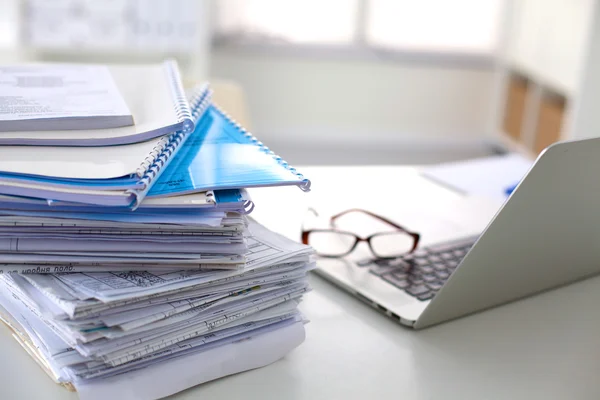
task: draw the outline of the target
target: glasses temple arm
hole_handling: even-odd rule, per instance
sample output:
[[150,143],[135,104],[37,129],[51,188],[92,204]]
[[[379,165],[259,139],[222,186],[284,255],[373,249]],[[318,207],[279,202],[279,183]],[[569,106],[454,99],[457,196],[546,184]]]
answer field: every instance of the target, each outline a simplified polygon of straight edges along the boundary
[[335,220],[342,216],[352,212],[356,212],[363,213],[390,225],[394,227],[399,230],[409,233],[414,233],[409,231],[403,227],[386,218],[363,209],[354,208],[339,213],[331,217],[330,222],[332,226],[335,226]]

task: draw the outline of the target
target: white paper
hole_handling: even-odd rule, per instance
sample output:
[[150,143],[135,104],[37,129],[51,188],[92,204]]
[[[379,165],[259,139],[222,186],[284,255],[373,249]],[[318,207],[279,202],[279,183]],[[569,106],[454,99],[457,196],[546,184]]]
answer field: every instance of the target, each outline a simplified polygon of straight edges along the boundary
[[261,276],[253,275],[251,280],[241,278],[237,279],[226,280],[225,283],[173,290],[165,292],[137,297],[133,299],[120,300],[109,303],[102,303],[98,301],[92,305],[87,304],[82,306],[76,302],[67,303],[68,307],[63,308],[71,317],[77,320],[65,320],[64,323],[77,325],[79,320],[82,323],[94,323],[98,321],[104,322],[103,318],[111,316],[152,307],[158,305],[183,300],[187,300],[229,291],[234,291],[249,285],[253,285],[271,283],[283,279],[289,279],[289,275],[285,273],[285,278],[281,277],[283,270],[277,270],[277,274],[262,274]]
[[[14,210],[8,211],[0,210],[0,219],[4,221],[11,221],[20,222],[24,221],[31,222],[41,219],[48,219],[56,222],[75,225],[85,223],[84,227],[103,226],[103,224],[116,222],[123,224],[171,224],[201,227],[218,227],[223,226],[226,218],[226,213],[219,211],[209,211],[201,213],[175,214],[169,214],[165,213],[157,214],[151,214],[140,211],[133,212],[129,214],[117,213],[79,213],[44,211],[30,211]],[[241,215],[228,221],[230,223],[242,223]]]
[[104,317],[103,315],[99,318],[102,323],[110,327],[118,327],[126,331],[140,327],[169,317],[197,307],[203,307],[204,310],[230,302],[237,300],[243,291],[263,293],[271,292],[283,286],[279,283],[258,286],[225,292],[226,288],[220,287],[221,293],[195,298],[191,298],[154,305],[142,309],[138,308],[129,312],[123,312]]
[[199,353],[155,364],[143,369],[89,383],[83,382],[75,384],[81,400],[104,400],[112,398],[123,400],[153,400],[168,396],[196,385],[229,375],[271,364],[284,356],[304,341],[305,333],[303,324],[299,322],[275,331]]
[[173,254],[172,258],[164,258],[165,254],[156,254],[146,253],[147,257],[136,257],[124,253],[119,256],[113,257],[106,256],[106,253],[53,253],[48,252],[44,253],[23,253],[15,254],[7,253],[1,254],[1,259],[8,264],[19,263],[42,265],[47,265],[48,270],[44,272],[50,273],[55,265],[71,265],[83,264],[88,265],[92,264],[99,265],[107,264],[120,265],[128,265],[132,263],[141,264],[148,264],[168,266],[172,266],[180,264],[186,264],[195,266],[201,269],[208,264],[226,264],[230,263],[235,264],[239,264],[244,262],[244,257],[239,255],[195,255],[191,258],[186,258],[181,255]]
[[27,305],[4,290],[0,290],[0,303],[26,331],[31,340],[36,344],[41,351],[48,355],[56,355],[69,350],[69,346],[44,323],[35,315]]
[[38,238],[0,238],[0,253],[8,252],[13,253],[68,253],[80,255],[90,255],[95,252],[104,256],[119,256],[123,257],[140,256],[147,258],[152,254],[157,258],[197,258],[198,255],[202,256],[210,254],[245,254],[247,250],[246,243],[203,243],[186,241],[174,242],[166,242],[119,240],[89,240]]
[[480,158],[457,162],[447,163],[425,167],[420,170],[424,176],[469,195],[474,195],[505,199],[507,198],[506,189],[515,185],[524,177],[533,164],[532,160],[515,153],[506,155]]
[[251,317],[241,319],[223,329],[207,333],[188,340],[183,343],[170,346],[159,352],[151,354],[140,359],[117,366],[98,365],[94,365],[87,369],[85,365],[79,365],[80,369],[72,369],[79,379],[88,379],[98,377],[104,378],[153,364],[162,362],[171,358],[179,356],[183,356],[187,353],[206,350],[207,348],[219,346],[225,344],[222,342],[239,340],[243,336],[252,336],[283,328],[298,322],[302,320],[298,312],[295,312],[284,315],[267,319],[260,317],[256,320]]
[[88,345],[83,344],[76,347],[83,354],[92,354],[96,357],[100,357],[107,366],[118,366],[134,360],[145,358],[166,348],[210,332],[215,332],[233,326],[241,319],[253,320],[254,316],[268,309],[290,302],[296,306],[298,298],[307,290],[292,292],[288,295],[276,297],[274,296],[261,298],[259,302],[248,302],[244,305],[232,310],[220,313],[213,317],[207,315],[192,320],[186,324],[178,324],[154,331],[132,335],[128,335],[126,339],[113,339],[98,343],[94,342]]
[[[69,285],[77,287],[95,297],[104,301],[116,300],[120,298],[127,298],[164,291],[160,287],[168,286],[173,289],[191,285],[185,281],[193,280],[195,284],[205,283],[240,275],[240,271],[216,273],[203,272],[193,273],[182,271],[174,271],[169,274],[156,275],[152,274],[140,274],[122,275],[111,273],[74,274],[61,275],[60,279]],[[310,247],[299,244],[273,232],[252,221],[249,227],[255,236],[247,238],[248,248],[246,255],[246,264],[244,271],[248,271],[266,266],[285,262],[296,255],[302,255],[306,257],[313,252]]]
[[[14,120],[77,117],[110,116],[127,116],[131,114],[113,79],[109,70],[106,66],[96,65],[32,65],[0,67],[0,120]],[[2,123],[0,123],[0,131],[2,131]]]
[[243,243],[243,237],[210,233],[208,234],[186,234],[156,235],[152,234],[142,235],[124,235],[74,234],[67,233],[65,234],[49,232],[50,233],[24,232],[14,233],[0,232],[0,240],[8,238],[21,238],[36,239],[62,239],[78,241],[85,241],[89,240],[100,241],[122,241],[133,242],[137,241],[156,242],[162,243],[167,242],[182,243],[180,242],[199,243]]
[[[40,350],[57,376],[64,376],[56,366],[73,366],[66,369],[80,376],[87,377],[102,375],[113,375],[142,367],[148,367],[155,363],[168,359],[181,353],[185,354],[196,348],[200,350],[207,348],[212,343],[219,345],[218,341],[243,334],[253,336],[277,329],[284,321],[291,322],[290,318],[298,314],[296,310],[297,302],[292,301],[271,307],[266,303],[262,304],[263,310],[257,311],[262,307],[255,307],[256,311],[238,315],[234,318],[226,317],[235,322],[208,326],[204,331],[208,333],[211,329],[213,333],[203,335],[199,330],[195,335],[184,337],[185,345],[177,345],[177,341],[160,346],[165,350],[158,353],[153,352],[135,362],[124,364],[117,368],[112,367],[85,358],[75,352],[52,331],[47,328],[48,321],[42,322],[36,314],[32,313],[30,307],[15,299],[4,297],[5,291],[0,294],[0,302],[8,309],[11,314],[18,314],[20,325],[32,327],[27,334],[42,343],[51,343],[54,350],[50,350],[43,344]],[[42,332],[44,336],[38,336],[37,332]]]

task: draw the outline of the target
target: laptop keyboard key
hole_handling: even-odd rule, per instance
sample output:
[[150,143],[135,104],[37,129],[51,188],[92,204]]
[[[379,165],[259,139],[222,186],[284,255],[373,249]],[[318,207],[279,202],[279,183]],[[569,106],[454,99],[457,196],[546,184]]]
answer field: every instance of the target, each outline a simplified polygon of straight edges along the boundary
[[416,250],[415,252],[411,253],[413,257],[419,258],[424,257],[426,257],[428,253],[426,250],[420,249],[422,250]]
[[396,259],[390,260],[388,264],[390,266],[401,269],[407,269],[411,267],[411,264],[400,258],[398,258]]
[[390,273],[381,276],[383,279],[401,289],[405,289],[409,287],[410,283],[407,281],[405,277],[400,277]]
[[430,261],[426,258],[418,257],[420,258],[415,258],[413,261],[415,265],[422,266],[429,265],[430,263]]
[[374,265],[370,267],[369,271],[375,275],[380,276],[384,274],[389,273],[395,270],[395,267],[386,266]]
[[423,285],[415,285],[417,286],[412,286],[406,289],[406,292],[414,296],[422,295],[428,293],[430,290],[427,286]]
[[424,280],[420,277],[412,277],[408,279],[411,284],[414,285],[420,285],[424,283]]
[[411,254],[407,254],[401,257],[403,260],[408,261],[409,261],[409,262],[414,260],[415,256],[412,252]]
[[437,271],[446,271],[447,269],[447,265],[442,263],[436,263],[432,264],[434,269]]
[[457,250],[453,250],[455,251],[453,252],[455,256],[456,257],[460,259],[461,259],[466,255],[466,251],[461,249]]
[[431,255],[427,258],[431,261],[429,262],[436,263],[441,262],[443,261],[441,257],[437,255]]
[[438,282],[433,282],[429,283],[429,282],[425,284],[432,290],[438,292],[436,291],[440,290],[443,285],[442,283]]
[[434,282],[438,280],[439,278],[437,276],[433,275],[423,275],[422,278],[425,282]]
[[394,275],[397,279],[404,280],[408,280],[410,279],[410,275],[406,273],[402,272],[395,271],[390,274]]
[[423,294],[417,296],[417,299],[424,301],[429,300],[435,296],[435,293],[430,291],[430,292]]
[[437,271],[436,274],[440,279],[446,280],[450,275],[448,272],[444,271]]
[[419,271],[425,274],[430,274],[434,272],[434,268],[432,266],[428,265],[424,266],[421,266],[419,269]]

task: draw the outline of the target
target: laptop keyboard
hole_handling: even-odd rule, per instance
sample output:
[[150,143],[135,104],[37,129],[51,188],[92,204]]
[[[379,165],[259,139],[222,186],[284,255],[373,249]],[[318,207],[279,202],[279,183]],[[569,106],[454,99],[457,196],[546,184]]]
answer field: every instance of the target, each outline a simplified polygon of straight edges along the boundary
[[460,240],[420,249],[410,254],[391,259],[372,259],[358,263],[359,266],[368,267],[370,272],[400,289],[422,301],[431,299],[442,287],[478,238],[472,237]]

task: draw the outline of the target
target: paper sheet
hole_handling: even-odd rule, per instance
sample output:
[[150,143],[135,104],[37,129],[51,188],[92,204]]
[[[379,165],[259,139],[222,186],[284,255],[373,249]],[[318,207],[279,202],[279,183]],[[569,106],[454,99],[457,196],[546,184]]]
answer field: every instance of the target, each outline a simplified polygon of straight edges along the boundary
[[[40,349],[51,365],[57,376],[64,376],[56,366],[67,367],[66,371],[88,378],[107,374],[112,375],[143,367],[149,367],[157,361],[161,361],[182,354],[186,354],[196,349],[201,350],[209,348],[211,344],[222,345],[223,339],[234,338],[241,335],[252,336],[269,332],[273,330],[282,328],[290,323],[290,318],[296,318],[296,321],[301,321],[296,310],[297,303],[289,302],[274,306],[267,302],[255,307],[257,311],[237,315],[234,322],[224,326],[216,325],[213,333],[204,335],[199,331],[193,335],[179,336],[180,340],[162,341],[159,347],[165,349],[158,353],[150,351],[147,356],[134,362],[118,363],[116,368],[90,361],[86,362],[84,358],[77,354],[48,328],[34,313],[19,300],[6,298],[5,291],[0,294],[0,299],[3,305],[8,305],[10,312],[16,314],[21,318],[20,323],[24,326],[32,326],[31,330],[27,332],[39,341],[50,342],[54,341],[56,350],[51,351],[45,346]],[[46,337],[38,337],[36,332],[42,332]],[[211,326],[206,326],[204,332],[211,330]],[[183,340],[186,345],[177,345]],[[131,357],[133,353],[125,352]],[[55,355],[56,359],[50,355]]]
[[[18,222],[23,220],[34,221],[38,218],[46,218],[55,220],[58,222],[72,222],[76,224],[80,221],[85,221],[86,226],[96,226],[95,221],[112,221],[124,223],[139,224],[172,224],[217,227],[222,225],[223,220],[226,216],[226,212],[216,211],[198,213],[176,214],[160,213],[154,214],[138,212],[128,214],[118,213],[86,213],[64,212],[40,211],[32,211],[12,210],[8,212],[0,210],[0,215],[3,215],[2,220],[8,221],[12,220]],[[18,217],[24,217],[24,220]]]
[[506,155],[486,157],[458,162],[446,163],[422,168],[421,171],[424,176],[469,195],[477,195],[503,199],[507,197],[505,191],[519,182],[533,165],[533,161],[516,153]]
[[153,400],[168,396],[196,385],[229,375],[271,364],[284,356],[304,341],[305,333],[303,324],[299,322],[290,326],[245,340],[241,340],[234,343],[195,354],[152,365],[146,368],[91,383],[80,383],[76,384],[80,400],[104,400],[112,398],[123,400]]
[[[175,289],[177,285],[181,287],[190,286],[185,282],[193,280],[195,285],[238,275],[239,272],[234,271],[217,275],[213,273],[203,272],[194,273],[183,271],[173,271],[172,273],[159,275],[138,273],[128,274],[103,273],[81,274],[70,274],[60,275],[60,279],[69,285],[77,287],[96,298],[107,301],[159,292],[161,287],[170,286]],[[269,231],[258,224],[252,222],[249,228],[255,236],[247,238],[248,248],[245,271],[288,261],[292,257],[301,254],[306,257],[313,252],[310,247],[296,243],[282,236]]]
[[[108,68],[101,65],[32,65],[28,66],[12,66],[0,68],[0,120],[14,120],[78,117],[111,116],[130,116],[129,126],[133,124],[130,112],[114,81]],[[3,125],[0,121],[0,132]]]
[[90,380],[96,378],[103,378],[112,376],[138,368],[161,362],[172,357],[183,356],[192,352],[203,351],[210,347],[220,346],[238,339],[245,335],[255,335],[261,332],[279,329],[297,322],[301,321],[301,317],[296,313],[278,317],[267,319],[263,319],[256,321],[249,319],[241,320],[235,323],[230,327],[198,336],[181,343],[170,346],[159,352],[151,354],[145,357],[116,366],[98,365],[90,365],[90,369],[89,367],[82,365],[76,367],[82,367],[81,371],[75,368],[70,368],[73,374],[77,376],[77,380],[85,379]]

